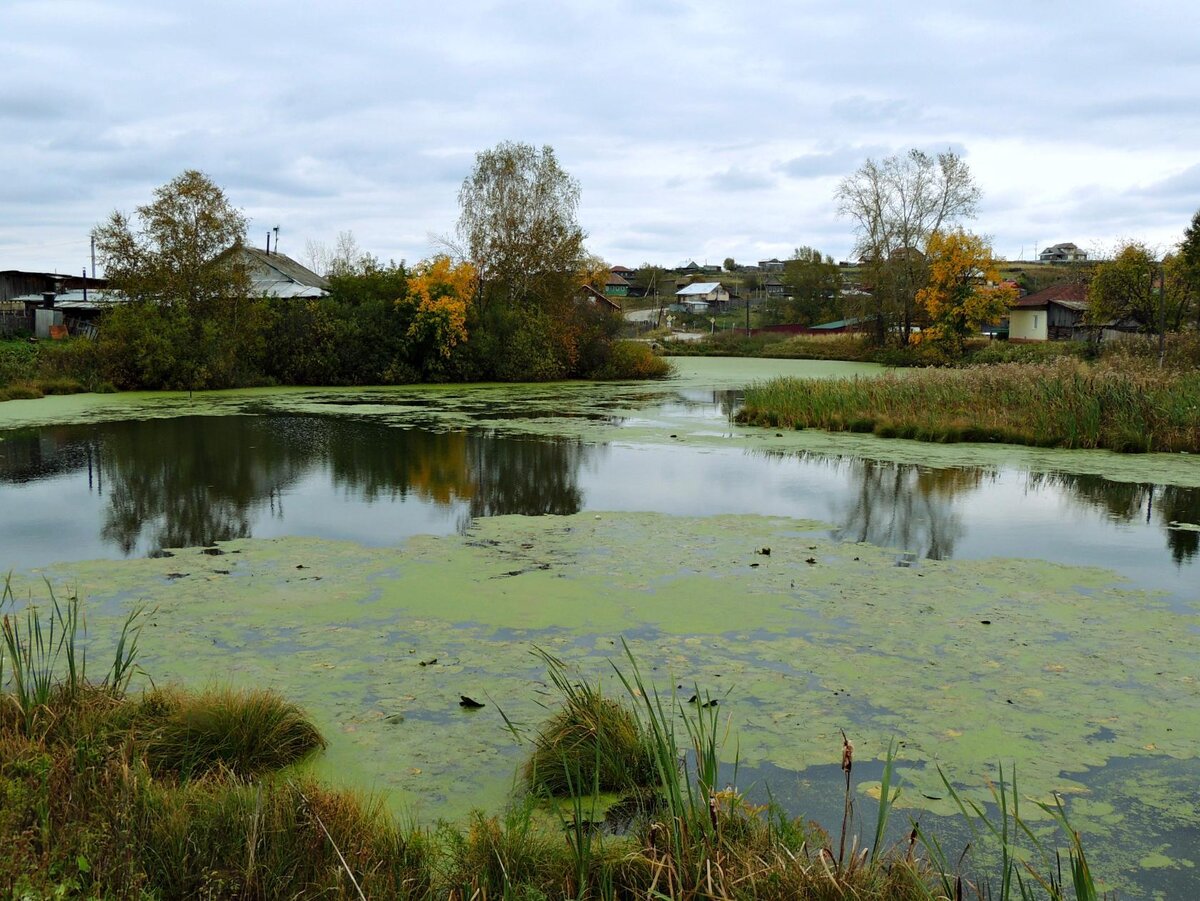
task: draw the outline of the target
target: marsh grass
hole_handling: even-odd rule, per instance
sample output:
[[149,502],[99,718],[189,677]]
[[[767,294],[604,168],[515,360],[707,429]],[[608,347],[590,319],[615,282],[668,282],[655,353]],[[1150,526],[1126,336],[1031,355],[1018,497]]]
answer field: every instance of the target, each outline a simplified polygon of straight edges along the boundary
[[211,689],[194,695],[165,689],[152,692],[140,702],[137,744],[155,773],[172,773],[186,780],[223,770],[235,778],[248,779],[287,767],[325,747],[325,740],[297,706],[268,691],[237,692],[226,689]]
[[818,428],[938,442],[998,442],[1045,447],[1103,449],[1125,452],[1200,452],[1200,371],[1179,371],[1146,366],[1123,369],[1062,360],[1036,365],[1003,364],[962,369],[931,369],[867,378],[819,380],[777,379],[749,387],[738,422],[775,428]]

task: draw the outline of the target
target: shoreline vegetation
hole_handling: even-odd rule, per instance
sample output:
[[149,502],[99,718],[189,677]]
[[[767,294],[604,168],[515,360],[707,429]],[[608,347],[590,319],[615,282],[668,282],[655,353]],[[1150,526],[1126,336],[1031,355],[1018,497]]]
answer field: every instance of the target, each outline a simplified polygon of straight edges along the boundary
[[141,614],[135,608],[121,629],[102,680],[87,676],[82,607],[77,595],[19,607],[6,581],[0,665],[0,886],[9,897],[203,898],[663,898],[1092,899],[1100,897],[1079,838],[1058,802],[1036,805],[1055,827],[1053,837],[1031,827],[1018,811],[1019,786],[1001,770],[990,812],[961,800],[948,781],[945,786],[978,841],[971,854],[953,854],[916,823],[899,841],[889,838],[888,821],[900,790],[891,749],[885,762],[876,818],[854,825],[853,744],[843,738],[846,816],[829,831],[770,805],[756,806],[718,779],[725,728],[716,701],[659,694],[630,653],[617,672],[626,696],[609,698],[550,655],[536,650],[561,698],[557,709],[532,738],[510,721],[509,729],[532,749],[507,810],[426,828],[399,823],[378,801],[321,785],[294,765],[325,747],[321,735],[298,708],[269,691],[186,691],[165,687],[133,692]]
[[[736,420],[741,424],[780,429],[815,428],[942,443],[987,442],[1065,449],[1102,449],[1125,453],[1162,452],[1200,453],[1200,336],[1195,332],[1169,336],[1161,363],[1157,341],[1124,341],[1092,355],[1086,345],[1068,342],[1039,344],[992,343],[976,347],[958,368],[928,367],[849,379],[776,379],[749,386]],[[829,339],[790,339],[772,355],[799,356],[805,349],[843,343]]]
[[738,421],[744,424],[787,429],[815,428],[935,442],[993,442],[1067,449],[1105,449],[1124,453],[1157,452],[1200,453],[1200,373],[1143,367],[1123,368],[1065,360],[1041,364],[1002,364],[901,374],[889,373],[879,377],[825,380],[778,379],[748,387]]

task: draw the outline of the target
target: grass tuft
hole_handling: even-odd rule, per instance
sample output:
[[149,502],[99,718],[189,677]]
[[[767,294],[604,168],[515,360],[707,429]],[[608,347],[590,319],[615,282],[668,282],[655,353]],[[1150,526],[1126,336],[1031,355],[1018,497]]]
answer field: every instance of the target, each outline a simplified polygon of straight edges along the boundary
[[195,778],[217,771],[227,772],[235,778],[247,779],[294,764],[326,745],[322,736],[297,706],[268,691],[235,692],[231,690],[209,690],[199,694],[187,694],[160,689],[147,695],[141,702],[143,716],[151,724],[140,742],[152,771],[159,774],[169,773],[185,779]]

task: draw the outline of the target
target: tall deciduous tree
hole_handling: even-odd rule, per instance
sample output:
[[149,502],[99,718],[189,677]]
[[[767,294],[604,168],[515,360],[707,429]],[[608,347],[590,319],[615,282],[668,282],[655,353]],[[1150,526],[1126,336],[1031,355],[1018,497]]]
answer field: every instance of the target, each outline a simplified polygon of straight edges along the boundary
[[1163,311],[1160,307],[1159,275],[1160,269],[1154,253],[1144,243],[1132,241],[1120,246],[1112,259],[1101,263],[1097,266],[1088,290],[1089,307],[1088,320],[1095,324],[1130,318],[1136,320],[1144,332],[1156,332]]
[[122,387],[222,387],[239,382],[239,371],[253,367],[256,352],[254,317],[261,311],[248,296],[249,280],[237,254],[228,252],[245,242],[246,220],[215,183],[200,171],[188,170],[155,191],[153,202],[137,208],[133,219],[118,210],[93,231],[98,255],[112,291],[131,302],[111,309],[100,332],[100,352],[111,380]]
[[889,323],[899,324],[901,338],[907,342],[917,310],[916,297],[928,275],[925,259],[926,244],[932,234],[975,215],[980,193],[964,160],[950,151],[933,156],[917,149],[878,161],[869,158],[855,173],[842,180],[836,192],[839,214],[854,221],[857,235],[855,251],[867,270],[867,280],[872,290],[869,307],[862,312],[875,318],[877,342],[883,343]]
[[927,243],[926,261],[928,268],[927,283],[917,292],[917,302],[931,321],[920,337],[951,359],[961,356],[965,339],[979,330],[982,325],[996,322],[1004,315],[1010,303],[1016,299],[1016,288],[1001,283],[991,246],[983,238],[960,229],[946,232],[934,231]]
[[579,183],[562,169],[551,147],[504,141],[492,149],[477,154],[475,168],[463,183],[459,193],[460,213],[456,231],[467,256],[476,268],[480,282],[480,300],[485,306],[495,302],[537,308],[559,301],[565,287],[571,294],[584,252],[584,233],[576,218],[580,192]]
[[113,212],[107,221],[93,230],[98,255],[111,289],[131,300],[149,300],[165,306],[183,306],[191,312],[208,313],[246,296],[248,285],[246,274],[231,255],[224,253],[231,247],[245,242],[246,219],[228,200],[222,189],[198,170],[188,170],[154,191],[154,201],[136,209],[136,221],[120,211]]

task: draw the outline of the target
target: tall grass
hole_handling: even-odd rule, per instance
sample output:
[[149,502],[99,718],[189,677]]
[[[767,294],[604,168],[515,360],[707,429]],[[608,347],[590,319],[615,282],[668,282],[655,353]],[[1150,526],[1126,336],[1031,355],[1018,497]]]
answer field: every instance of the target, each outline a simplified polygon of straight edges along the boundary
[[602,792],[627,792],[646,787],[655,777],[653,751],[646,733],[634,712],[616,700],[604,696],[598,685],[571,679],[562,660],[536,648],[534,653],[545,663],[549,677],[561,699],[560,707],[541,728],[534,739],[534,747],[523,769],[526,784],[533,793],[575,797],[587,789]]
[[[44,710],[57,692],[73,700],[87,681],[86,647],[79,641],[86,636],[86,626],[81,616],[79,596],[74,592],[61,603],[49,580],[45,581],[50,607],[45,611],[30,601],[22,613],[18,612],[9,573],[0,592],[0,610],[9,607],[0,620],[0,632],[3,642],[0,652],[0,690],[6,690],[0,700],[13,702],[18,708],[27,731],[32,730],[40,712]],[[99,685],[118,696],[124,692],[134,671],[143,607],[135,607],[124,621],[115,647],[113,660]]]
[[1200,452],[1200,372],[1164,370],[1144,366],[1125,369],[1064,360],[1036,365],[1004,364],[963,369],[932,369],[867,378],[824,380],[777,379],[748,388],[739,422],[776,428],[818,428],[942,442],[987,441],[1060,448],[1100,448],[1123,452],[1175,451]]

